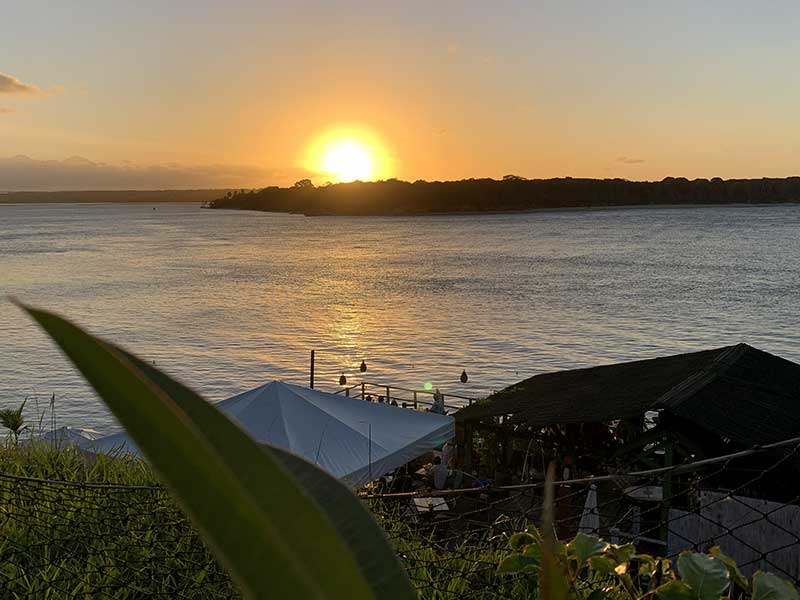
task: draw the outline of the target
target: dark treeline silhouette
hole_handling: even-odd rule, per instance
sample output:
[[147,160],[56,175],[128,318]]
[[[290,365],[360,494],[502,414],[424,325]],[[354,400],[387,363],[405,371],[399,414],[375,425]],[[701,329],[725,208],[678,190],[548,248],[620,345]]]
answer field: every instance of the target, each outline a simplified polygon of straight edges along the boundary
[[303,180],[288,188],[272,187],[246,192],[231,192],[210,203],[210,207],[298,213],[309,215],[407,215],[432,213],[518,211],[548,208],[574,208],[649,205],[670,205],[800,202],[800,177],[776,179],[744,179],[740,180],[668,178],[658,182],[639,182],[620,179],[584,179],[566,178],[535,180],[509,175],[500,180],[488,179],[473,179],[443,182],[418,181],[411,183],[394,179],[377,182],[356,182],[315,187],[309,180]]
[[86,191],[40,191],[0,193],[0,203],[63,203],[138,202],[154,203],[163,202],[192,202],[205,203],[220,197],[228,191],[224,189],[205,189],[203,190],[134,190],[122,191],[112,190],[104,191],[100,190]]

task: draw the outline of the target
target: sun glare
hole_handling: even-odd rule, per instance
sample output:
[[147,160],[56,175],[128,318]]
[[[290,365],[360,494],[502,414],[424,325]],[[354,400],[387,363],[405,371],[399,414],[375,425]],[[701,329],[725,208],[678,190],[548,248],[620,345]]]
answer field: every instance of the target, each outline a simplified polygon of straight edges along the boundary
[[317,173],[326,181],[337,183],[377,180],[391,176],[390,160],[382,142],[375,134],[362,129],[340,128],[331,129],[317,137],[309,146],[305,163],[306,168]]
[[333,145],[325,154],[322,161],[322,171],[333,176],[340,182],[371,179],[373,174],[373,167],[372,160],[367,149],[357,142],[353,141],[342,141]]

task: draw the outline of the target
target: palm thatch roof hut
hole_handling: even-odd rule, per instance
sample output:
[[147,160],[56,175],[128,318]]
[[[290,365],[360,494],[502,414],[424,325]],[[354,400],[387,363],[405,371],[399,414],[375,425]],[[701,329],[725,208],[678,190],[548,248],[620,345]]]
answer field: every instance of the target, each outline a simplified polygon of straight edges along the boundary
[[[592,443],[592,424],[614,425],[616,440],[596,449],[617,457],[636,451],[644,467],[671,464],[673,451],[696,457],[800,436],[800,365],[742,343],[722,348],[645,360],[542,374],[526,379],[459,411],[455,417],[465,443],[465,463],[472,463],[472,432],[482,429],[502,432],[505,437],[530,437],[554,430]],[[656,451],[659,457],[657,465],[651,458]],[[648,414],[651,422],[644,424]]]

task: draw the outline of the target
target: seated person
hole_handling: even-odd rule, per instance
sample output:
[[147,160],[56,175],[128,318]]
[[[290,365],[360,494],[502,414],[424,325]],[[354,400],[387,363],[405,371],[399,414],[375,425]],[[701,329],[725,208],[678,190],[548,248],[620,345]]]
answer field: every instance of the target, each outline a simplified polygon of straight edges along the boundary
[[433,464],[428,471],[428,475],[432,482],[434,489],[440,490],[445,488],[448,472],[447,466],[443,464],[440,456],[436,456],[434,459]]

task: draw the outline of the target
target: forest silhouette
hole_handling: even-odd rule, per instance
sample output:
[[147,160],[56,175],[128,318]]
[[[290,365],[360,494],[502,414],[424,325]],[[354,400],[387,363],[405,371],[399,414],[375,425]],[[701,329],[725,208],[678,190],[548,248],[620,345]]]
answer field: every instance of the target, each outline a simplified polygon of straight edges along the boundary
[[502,180],[478,179],[438,182],[417,181],[413,183],[393,179],[375,182],[356,182],[314,186],[310,180],[301,180],[291,187],[269,187],[258,190],[230,192],[208,204],[210,208],[244,209],[312,215],[408,215],[437,213],[521,211],[539,209],[610,207],[646,205],[749,204],[800,202],[800,177],[723,180],[719,178],[692,180],[668,177],[658,182],[640,182],[621,179],[588,179],[566,178],[529,180],[515,175],[507,175]]

